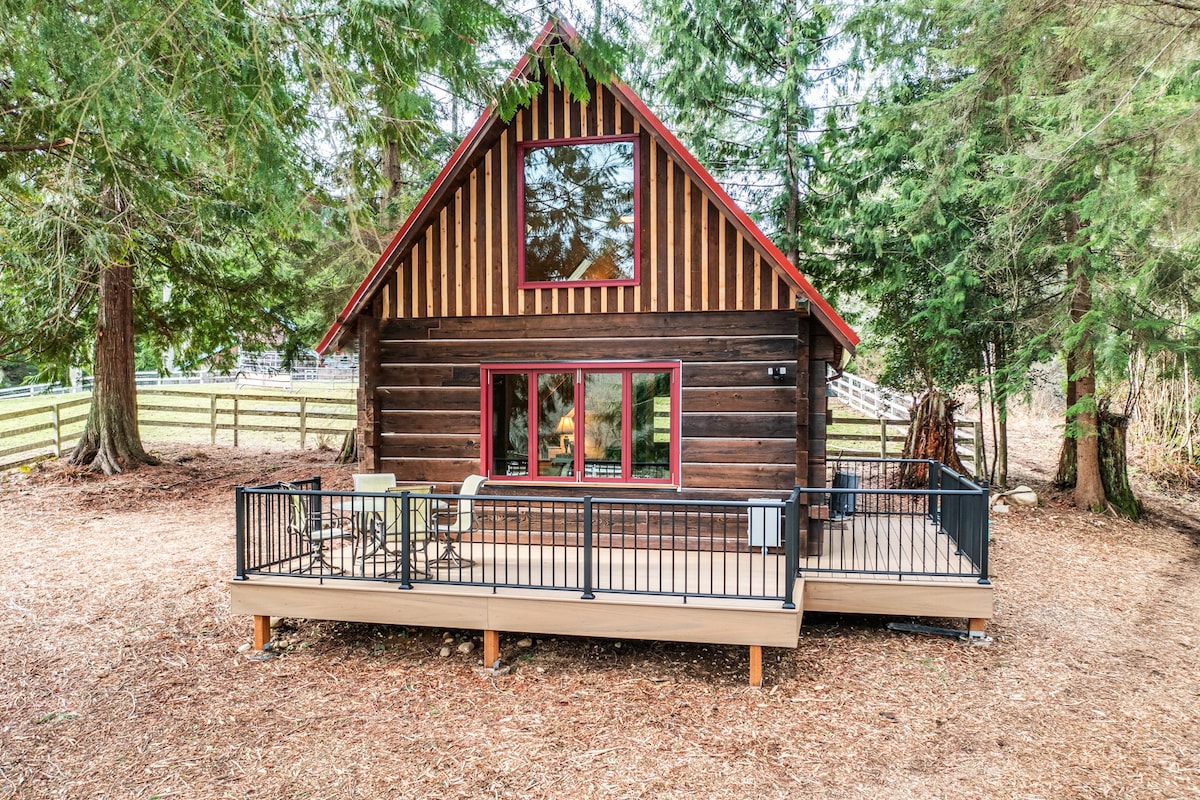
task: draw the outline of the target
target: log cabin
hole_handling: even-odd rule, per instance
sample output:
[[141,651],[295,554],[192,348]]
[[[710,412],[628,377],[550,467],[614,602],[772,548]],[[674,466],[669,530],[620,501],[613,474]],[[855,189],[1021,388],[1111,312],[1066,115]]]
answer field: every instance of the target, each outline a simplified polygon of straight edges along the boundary
[[[762,645],[795,647],[803,610],[964,617],[975,634],[992,612],[987,568],[986,491],[930,464],[930,490],[899,498],[879,463],[853,478],[852,490],[831,488],[826,444],[827,376],[853,354],[859,337],[633,91],[619,80],[587,81],[587,97],[576,97],[543,76],[540,93],[506,120],[492,107],[473,126],[324,336],[319,352],[356,348],[359,354],[358,435],[359,472],[391,474],[401,484],[454,503],[467,476],[483,476],[488,497],[458,562],[413,564],[416,522],[408,494],[394,515],[403,543],[387,572],[367,561],[379,548],[350,547],[342,567],[277,539],[283,501],[339,504],[317,484],[238,489],[238,575],[231,588],[235,611],[255,615],[256,644],[268,635],[271,614],[484,629],[486,666],[499,657],[499,631],[749,644],[751,683],[762,682]],[[514,78],[546,75],[535,63],[552,47],[571,47],[575,34],[565,22],[551,21],[513,72]]]
[[[358,346],[361,375],[358,429],[361,470],[392,472],[399,479],[454,484],[473,472],[487,476],[492,491],[597,491],[699,497],[785,496],[796,485],[825,485],[826,375],[853,353],[858,336],[627,85],[589,80],[587,99],[575,99],[552,81],[508,122],[489,110],[470,131],[321,342],[318,351]],[[574,32],[562,22],[548,24],[529,52],[569,45]],[[530,70],[528,56],[516,74]]]

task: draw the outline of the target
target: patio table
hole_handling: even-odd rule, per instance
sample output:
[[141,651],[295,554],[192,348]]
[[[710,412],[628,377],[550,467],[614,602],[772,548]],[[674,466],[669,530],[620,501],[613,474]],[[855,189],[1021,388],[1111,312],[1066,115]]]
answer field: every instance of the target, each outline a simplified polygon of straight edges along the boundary
[[[429,504],[429,515],[448,509],[448,504],[444,501],[425,496],[434,489],[433,483],[400,485],[383,497],[378,493],[352,493],[342,500],[333,504],[333,508],[345,513],[352,514],[355,521],[355,549],[360,536],[362,540],[364,559],[376,555],[384,546],[387,535],[387,503],[393,503],[397,512],[400,507],[401,493],[406,490],[413,492],[410,496],[410,503],[415,500]],[[400,523],[396,520],[392,520],[393,526]]]

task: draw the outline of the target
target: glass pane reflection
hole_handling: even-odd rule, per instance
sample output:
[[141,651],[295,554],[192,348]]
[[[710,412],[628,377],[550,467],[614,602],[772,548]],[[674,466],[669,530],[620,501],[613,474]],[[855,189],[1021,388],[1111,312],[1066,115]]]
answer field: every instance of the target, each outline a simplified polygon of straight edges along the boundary
[[586,373],[584,401],[586,411],[584,465],[584,477],[605,477],[620,478],[622,474],[622,375],[609,373]]
[[524,161],[525,281],[599,281],[633,279],[635,275],[634,240],[634,166],[632,142],[603,142],[542,147],[526,151]]

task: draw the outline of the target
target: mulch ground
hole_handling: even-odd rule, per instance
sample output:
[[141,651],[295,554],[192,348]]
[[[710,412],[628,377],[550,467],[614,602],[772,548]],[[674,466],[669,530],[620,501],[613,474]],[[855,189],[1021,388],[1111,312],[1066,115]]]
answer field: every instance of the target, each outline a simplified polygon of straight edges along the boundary
[[[1148,494],[1152,514],[1138,525],[1076,511],[1046,486],[1045,464],[1031,461],[1013,471],[1044,495],[1041,508],[993,516],[992,564],[998,601],[987,647],[888,630],[886,618],[806,614],[798,648],[766,650],[766,689],[747,687],[747,648],[586,639],[501,636],[511,673],[493,676],[457,647],[480,633],[286,619],[278,626],[276,653],[245,652],[252,621],[229,615],[227,581],[233,575],[233,486],[319,474],[328,488],[350,488],[350,469],[334,466],[331,451],[292,452],[163,445],[164,466],[107,478],[53,463],[0,479],[0,798],[436,798],[990,797],[1017,798],[1108,797],[1176,798],[1200,796],[1200,537],[1195,499]],[[1036,431],[1014,440],[1015,453],[1044,452],[1052,440]],[[963,620],[918,620],[961,628]]]

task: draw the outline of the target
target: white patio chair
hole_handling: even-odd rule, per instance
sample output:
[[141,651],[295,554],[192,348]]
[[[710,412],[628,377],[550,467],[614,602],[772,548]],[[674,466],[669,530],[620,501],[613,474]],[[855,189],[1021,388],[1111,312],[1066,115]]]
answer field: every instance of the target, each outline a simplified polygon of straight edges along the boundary
[[435,537],[443,542],[442,552],[435,558],[427,561],[427,565],[441,567],[453,565],[461,567],[472,566],[474,561],[462,558],[455,549],[464,534],[470,532],[474,518],[473,509],[475,496],[486,481],[485,477],[478,475],[470,475],[463,481],[459,494],[461,498],[456,509],[436,513],[437,521],[434,526]]
[[378,493],[387,491],[397,485],[395,474],[389,473],[359,473],[353,475],[354,487],[355,492]]
[[[375,501],[365,498],[355,498],[351,502],[355,509],[359,530],[372,537],[368,542],[369,548],[364,557],[371,557],[377,548],[381,534],[378,528],[378,523],[383,513],[383,501]],[[377,494],[386,492],[397,485],[396,476],[390,473],[357,473],[352,475],[355,493]]]

